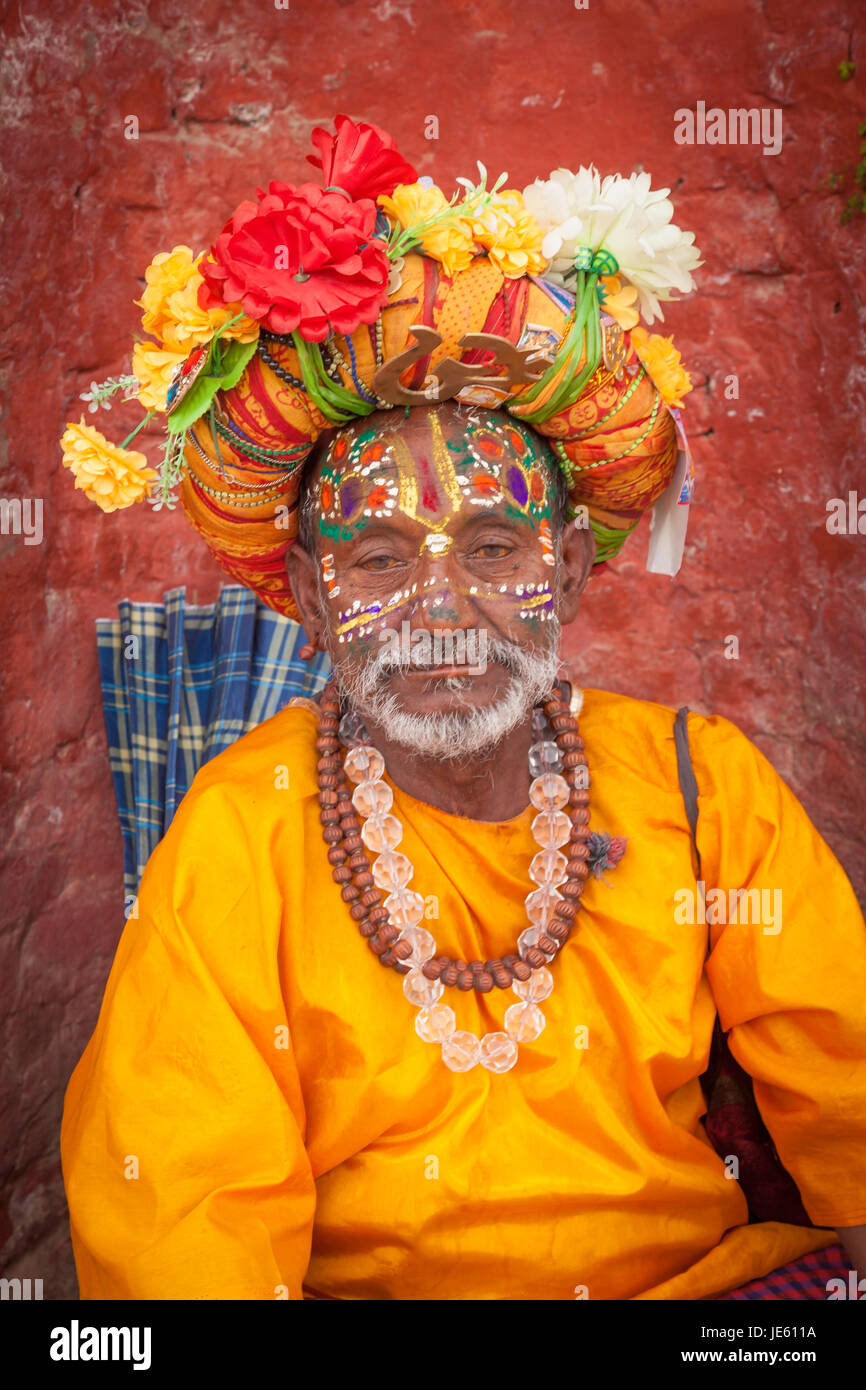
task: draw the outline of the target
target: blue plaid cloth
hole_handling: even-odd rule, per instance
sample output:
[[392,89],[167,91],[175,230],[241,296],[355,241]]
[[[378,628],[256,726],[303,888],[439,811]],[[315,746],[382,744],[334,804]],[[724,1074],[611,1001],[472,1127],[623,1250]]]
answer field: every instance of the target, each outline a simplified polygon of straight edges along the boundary
[[297,654],[306,639],[302,627],[268,608],[243,586],[227,586],[212,606],[187,606],[183,587],[165,592],[165,604],[119,602],[119,620],[99,619],[96,624],[103,706],[124,849],[124,889],[127,905],[134,899],[145,863],[168,827],[198,768],[250,729],[284,708],[293,696],[314,696],[326,682],[331,667],[324,653],[305,663]]
[[[850,1280],[851,1267],[842,1244],[835,1244],[825,1249],[807,1254],[797,1261],[791,1262],[724,1295],[718,1301],[769,1300],[786,1301],[795,1299],[828,1301],[829,1293],[830,1280],[840,1280],[845,1291],[844,1297],[857,1297],[858,1276]],[[838,1283],[834,1288],[838,1300]]]

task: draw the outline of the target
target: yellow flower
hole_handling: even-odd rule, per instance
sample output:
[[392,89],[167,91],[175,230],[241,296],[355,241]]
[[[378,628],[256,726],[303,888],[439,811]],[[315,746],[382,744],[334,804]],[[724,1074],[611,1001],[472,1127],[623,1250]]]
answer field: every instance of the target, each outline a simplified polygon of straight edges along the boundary
[[[177,245],[169,252],[159,253],[145,272],[147,285],[140,301],[136,301],[145,311],[142,317],[142,329],[156,337],[162,347],[188,356],[194,347],[211,339],[218,328],[240,312],[240,305],[221,306],[211,310],[202,309],[198,303],[198,290],[203,281],[198,266],[206,252],[195,258],[189,246]],[[257,339],[260,325],[245,315],[223,333],[224,338],[248,342]]]
[[145,497],[149,483],[157,479],[157,472],[147,467],[144,453],[115,446],[93,427],[86,425],[82,416],[78,425],[69,422],[61,441],[63,452],[63,465],[71,469],[75,477],[75,488],[81,490],[106,513],[127,507]]
[[474,240],[487,251],[490,259],[507,278],[517,278],[524,274],[540,274],[548,266],[548,259],[541,253],[542,230],[528,209],[520,192],[506,189],[496,194],[478,216],[469,221]]
[[163,343],[166,331],[174,325],[174,319],[168,310],[169,297],[186,286],[190,279],[197,274],[194,257],[190,248],[184,245],[177,245],[170,251],[157,254],[145,272],[146,287],[141,299],[135,302],[145,310],[142,319],[142,327]]
[[674,407],[680,405],[682,397],[692,389],[690,375],[682,366],[680,352],[673,346],[673,338],[655,334],[649,335],[645,329],[638,327],[631,331],[631,341],[666,405]]
[[[464,219],[455,214],[428,231],[420,240],[420,247],[424,254],[441,263],[446,274],[452,278],[469,266],[476,252],[471,231]],[[379,195],[378,205],[406,230],[429,217],[445,211],[449,203],[440,189],[416,183],[397,185],[392,195]]]
[[183,352],[173,351],[160,348],[149,342],[141,342],[134,345],[132,364],[132,371],[140,384],[138,399],[145,408],[164,412],[166,408],[166,399],[173,372],[177,366],[185,361],[187,354]]
[[623,284],[619,277],[615,275],[601,278],[600,283],[606,292],[601,307],[624,330],[632,329],[639,323],[639,311],[634,307],[638,298],[638,288],[628,284]]

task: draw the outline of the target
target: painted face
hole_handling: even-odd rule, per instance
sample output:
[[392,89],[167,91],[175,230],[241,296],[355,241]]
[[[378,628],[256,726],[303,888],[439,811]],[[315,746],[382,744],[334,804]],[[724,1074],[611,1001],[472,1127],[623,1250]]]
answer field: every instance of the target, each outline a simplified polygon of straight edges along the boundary
[[444,627],[483,630],[506,641],[545,646],[545,623],[554,613],[554,552],[551,517],[554,462],[539,439],[525,427],[496,412],[475,408],[469,416],[446,404],[426,409],[417,406],[408,417],[391,412],[374,428],[367,421],[334,437],[314,482],[318,516],[320,570],[334,660],[372,654],[388,630]]
[[401,512],[427,530],[423,544],[434,553],[444,553],[453,537],[449,527],[461,508],[494,508],[501,505],[505,515],[517,521],[527,521],[543,535],[550,537],[549,459],[543,454],[540,442],[527,428],[488,411],[476,411],[458,436],[444,431],[438,412],[428,414],[430,434],[427,448],[413,447],[413,432],[367,428],[337,436],[328,449],[318,481],[319,534],[332,540],[351,541],[372,522]]

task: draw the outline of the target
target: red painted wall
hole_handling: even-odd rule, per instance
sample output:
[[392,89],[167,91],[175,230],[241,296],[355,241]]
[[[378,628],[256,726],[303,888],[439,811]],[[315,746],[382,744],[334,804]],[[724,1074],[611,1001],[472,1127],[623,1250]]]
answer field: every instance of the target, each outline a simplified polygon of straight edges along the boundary
[[[590,0],[582,11],[566,0],[379,0],[292,0],[285,10],[267,0],[24,1],[4,7],[2,355],[7,439],[0,496],[44,498],[44,541],[1,535],[4,651],[2,704],[5,877],[0,948],[3,1043],[0,1258],[5,1273],[44,1278],[47,1299],[75,1291],[56,1145],[64,1086],[92,1028],[121,925],[121,850],[102,722],[93,623],[125,596],[146,601],[185,581],[190,599],[211,600],[221,579],[183,519],[136,509],[106,517],[74,490],[56,444],[66,418],[78,418],[90,381],[127,370],[143,271],[154,253],[181,241],[203,248],[238,201],[271,177],[302,181],[311,128],[342,110],[390,128],[407,156],[444,186],[482,162],[518,187],[558,166],[595,161],[603,173],[644,167],[673,190],[680,225],[694,229],[705,256],[698,295],[666,315],[697,386],[685,409],[699,471],[685,564],[677,581],[644,574],[645,527],[607,577],[594,580],[566,647],[583,682],[728,715],[754,738],[796,790],[861,891],[866,888],[863,696],[866,536],[830,536],[825,525],[827,499],[866,489],[863,462],[863,218],[840,227],[843,196],[826,186],[826,175],[856,163],[866,68],[855,0],[803,5],[800,0]],[[676,145],[674,111],[697,104],[782,109],[783,152],[766,157],[759,146]],[[90,420],[119,441],[127,418],[117,409]],[[837,73],[851,36],[858,73],[847,83]],[[439,141],[424,140],[426,116],[439,117]],[[739,660],[723,658],[728,635],[739,637]],[[139,119],[139,140],[122,135],[127,115]],[[739,399],[725,399],[725,377],[738,376]]]

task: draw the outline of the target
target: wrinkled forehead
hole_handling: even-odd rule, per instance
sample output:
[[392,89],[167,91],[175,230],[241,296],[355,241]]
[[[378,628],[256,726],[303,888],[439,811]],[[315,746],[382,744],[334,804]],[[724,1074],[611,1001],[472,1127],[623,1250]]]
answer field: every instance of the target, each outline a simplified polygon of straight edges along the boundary
[[513,518],[537,524],[550,517],[555,481],[555,462],[546,444],[526,426],[498,412],[477,409],[467,414],[413,411],[414,420],[401,414],[393,421],[361,422],[334,435],[325,451],[314,487],[321,532],[335,539],[347,539],[372,518],[383,519],[398,512],[432,530],[444,530],[457,516],[494,508]]

